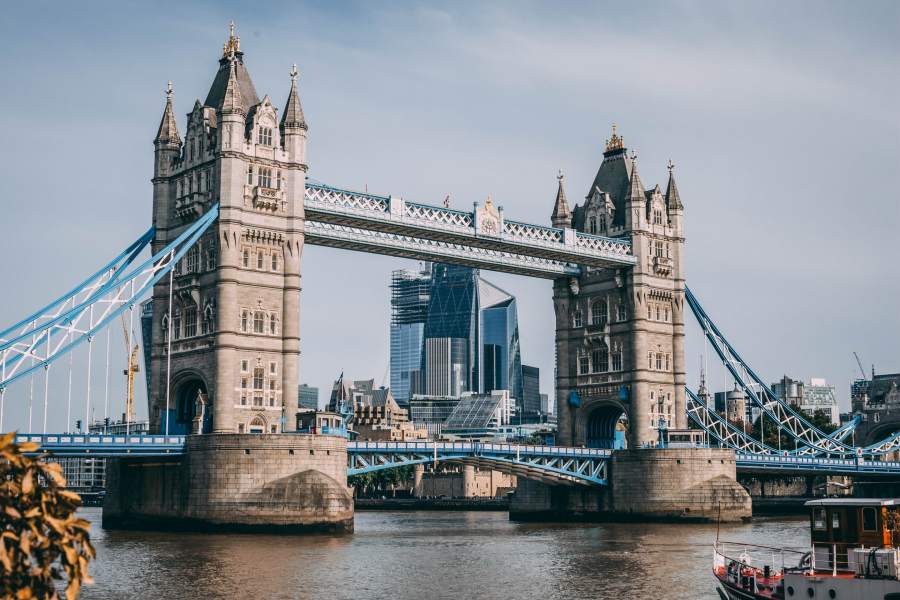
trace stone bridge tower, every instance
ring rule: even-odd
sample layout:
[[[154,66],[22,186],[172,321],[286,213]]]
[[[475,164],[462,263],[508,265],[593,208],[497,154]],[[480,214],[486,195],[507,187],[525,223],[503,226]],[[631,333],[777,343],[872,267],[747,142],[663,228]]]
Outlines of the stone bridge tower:
[[[159,250],[217,202],[220,217],[174,269],[172,297],[167,276],[157,284],[153,291],[148,401],[151,431],[177,433],[197,432],[270,433],[294,429],[294,406],[298,385],[300,262],[303,247],[307,128],[297,91],[297,68],[292,69],[290,91],[281,117],[267,94],[260,100],[250,78],[233,24],[205,102],[196,101],[188,116],[184,140],[180,136],[173,111],[171,83],[162,119],[154,144],[153,221],[156,228],[154,251]]]
[[[674,180],[673,165],[669,163],[669,180],[664,193],[658,185],[647,191],[641,183],[634,154],[630,156],[614,126],[598,171],[582,205],[568,208],[561,174],[552,220],[555,227],[569,227],[590,234],[631,240],[637,264],[631,269],[589,269],[578,278],[556,280],[554,286],[557,367],[556,386],[560,444],[611,448],[621,414],[627,416],[627,440],[630,448],[658,441],[660,420],[668,428],[686,428],[685,403],[683,229],[683,207]]]

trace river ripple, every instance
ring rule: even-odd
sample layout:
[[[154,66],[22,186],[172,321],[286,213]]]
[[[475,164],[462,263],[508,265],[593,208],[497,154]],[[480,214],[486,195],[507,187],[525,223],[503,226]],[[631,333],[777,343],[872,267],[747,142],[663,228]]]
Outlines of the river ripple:
[[[99,528],[100,509],[84,509],[83,514],[96,524],[91,532],[99,555],[91,570],[97,583],[84,589],[84,600],[132,598],[186,599],[191,598],[326,599],[330,600],[513,599],[567,600],[572,599],[717,599],[711,574],[712,545],[716,536],[716,525],[634,524],[522,524],[509,522],[506,512],[357,512],[354,535],[281,536],[238,534],[187,534],[105,531]],[[721,526],[721,538],[764,545],[802,547],[810,542],[806,519],[758,520],[750,524]]]

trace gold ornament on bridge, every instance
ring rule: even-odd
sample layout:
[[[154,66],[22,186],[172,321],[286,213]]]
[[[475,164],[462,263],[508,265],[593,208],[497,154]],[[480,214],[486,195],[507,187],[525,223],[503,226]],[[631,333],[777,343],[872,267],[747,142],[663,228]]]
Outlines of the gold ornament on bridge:
[[[610,138],[606,142],[606,151],[618,150],[624,148],[624,140],[622,136],[617,135],[617,127],[614,122],[612,125],[612,133]]]
[[[240,38],[235,36],[235,25],[232,20],[229,25],[229,39],[223,46],[223,57],[228,57],[233,53],[240,53]]]

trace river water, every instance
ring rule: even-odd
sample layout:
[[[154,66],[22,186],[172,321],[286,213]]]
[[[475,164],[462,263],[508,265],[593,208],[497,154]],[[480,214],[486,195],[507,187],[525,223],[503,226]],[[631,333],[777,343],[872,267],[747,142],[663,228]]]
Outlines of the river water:
[[[83,514],[95,524],[91,534],[99,555],[90,569],[97,583],[84,589],[83,599],[156,598],[164,599],[217,598],[366,600],[471,599],[488,600],[653,599],[718,599],[711,573],[712,548],[716,525],[641,524],[526,524],[509,522],[506,512],[357,512],[354,535],[281,536],[238,534],[188,534],[106,531],[99,528],[100,509],[84,509]],[[764,545],[801,548],[809,542],[807,519],[757,520],[745,525],[721,525],[720,538]]]

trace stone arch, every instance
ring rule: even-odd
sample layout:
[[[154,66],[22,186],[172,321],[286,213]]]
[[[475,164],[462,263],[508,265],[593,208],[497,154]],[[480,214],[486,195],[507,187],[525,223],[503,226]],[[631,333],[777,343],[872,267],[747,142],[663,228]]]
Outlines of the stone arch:
[[[200,393],[205,395],[207,404],[201,429],[201,433],[210,433],[212,429],[212,414],[211,397],[209,393],[209,389],[204,377],[198,372],[190,370],[179,373],[172,383],[174,403],[170,411],[170,422],[169,431],[173,433],[186,434],[191,433],[193,420],[197,413],[197,398]]]
[[[248,424],[248,433],[266,433],[267,424],[266,420],[264,416],[260,414],[255,414]]]
[[[584,424],[584,438],[586,446],[592,448],[613,448],[615,444],[615,434],[618,422],[623,415],[627,416],[627,412],[623,406],[617,402],[605,401],[594,404],[587,409]]]

